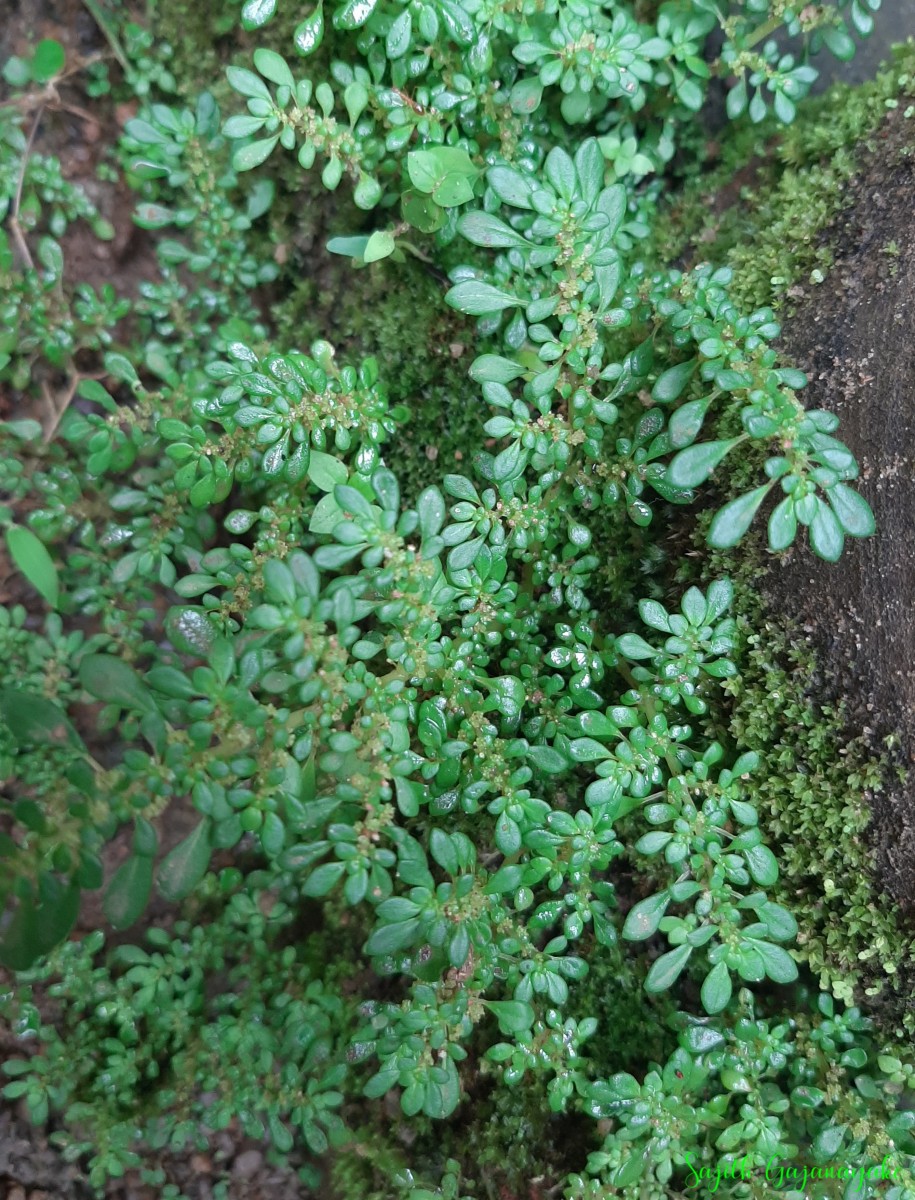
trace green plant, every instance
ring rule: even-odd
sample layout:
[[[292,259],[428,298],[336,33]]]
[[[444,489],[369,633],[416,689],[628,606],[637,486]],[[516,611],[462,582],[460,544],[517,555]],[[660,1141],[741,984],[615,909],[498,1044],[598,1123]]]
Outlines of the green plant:
[[[795,913],[777,899],[778,853],[750,787],[760,757],[718,731],[741,670],[732,584],[724,576],[679,591],[661,577],[662,540],[713,473],[763,457],[766,481],[727,500],[711,521],[712,548],[736,546],[769,496],[768,545],[778,553],[806,526],[813,552],[832,562],[874,523],[833,417],[800,406],[804,375],[777,362],[773,310],[740,311],[729,295],[732,272],[706,264],[685,273],[645,266],[662,180],[635,185],[672,158],[674,129],[702,107],[706,40],[720,20],[709,3],[662,5],[645,21],[624,5],[497,9],[438,1],[406,8],[350,5],[308,17],[293,36],[301,54],[334,37],[328,79],[304,80],[267,47],[227,75],[249,110],[222,118],[210,90],[186,107],[148,99],[126,126],[117,154],[158,263],[129,310],[112,295],[88,334],[56,240],[39,241],[21,225],[22,182],[34,168],[30,142],[12,137],[6,184],[16,243],[4,260],[20,330],[2,370],[25,397],[64,379],[67,392],[43,430],[32,417],[3,425],[4,545],[21,582],[50,608],[43,635],[28,628],[23,608],[0,609],[9,680],[0,693],[3,890],[0,960],[18,974],[0,1004],[11,1027],[32,1033],[31,1052],[6,1064],[6,1097],[24,1100],[34,1121],[61,1113],[57,1144],[88,1165],[94,1186],[235,1123],[282,1154],[346,1156],[393,1102],[419,1138],[415,1168],[387,1139],[382,1196],[480,1196],[484,1169],[438,1145],[437,1123],[462,1113],[476,1088],[497,1113],[535,1105],[584,1124],[591,1157],[551,1185],[571,1197],[660,1195],[743,1161],[755,1171],[778,1159],[865,1169],[877,1152],[898,1177],[896,1199],[913,1194],[913,1114],[899,1107],[913,1070],[860,1011],[809,989]],[[289,287],[259,223],[288,179],[250,176],[280,143],[332,190],[348,175],[358,209],[392,216],[376,228],[335,232],[327,249],[397,283],[409,257],[448,278],[447,305],[477,322],[470,378],[490,413],[463,467],[405,499],[399,481],[406,406],[391,402],[375,355],[345,363],[322,337],[303,350],[278,343],[266,286]],[[751,1],[722,16],[721,72],[748,76],[754,121],[767,89],[783,122],[814,75],[767,47],[777,28],[846,53],[845,10],[860,33],[870,24],[861,3],[801,11]],[[586,979],[612,966],[634,982],[645,1036],[617,1040]],[[105,920],[118,931],[137,926],[155,888],[174,915],[106,952],[101,930],[71,941],[82,892],[102,889]],[[273,17],[273,5],[246,3],[241,21],[250,31]],[[101,854],[115,840],[121,853],[107,878]],[[646,597],[633,609],[607,603],[622,593]]]

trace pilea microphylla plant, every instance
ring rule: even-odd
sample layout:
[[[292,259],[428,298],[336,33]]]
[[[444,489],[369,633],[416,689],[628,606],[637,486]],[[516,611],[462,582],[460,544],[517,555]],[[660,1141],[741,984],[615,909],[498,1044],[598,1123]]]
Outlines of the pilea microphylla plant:
[[[710,78],[724,80],[732,120],[791,122],[823,48],[844,59],[871,29],[879,0],[791,7],[781,2],[624,4],[357,0],[289,15],[287,0],[245,0],[242,29],[287,24],[288,54],[262,46],[226,71],[233,109],[222,113],[209,89],[181,104],[151,40],[105,27],[139,108],[123,129],[117,157],[158,264],[132,301],[68,280],[62,236],[74,222],[111,234],[87,195],[34,150],[28,126],[54,98],[68,61],[46,48],[5,74],[16,102],[0,110],[2,382],[49,410],[2,425],[5,549],[34,605],[2,608],[0,961],[12,972],[0,1009],[20,1043],[3,1094],[24,1104],[98,1188],[131,1168],[162,1185],[161,1155],[232,1125],[298,1163],[304,1188],[320,1187],[320,1161],[345,1163],[368,1126],[380,1147],[393,1104],[415,1131],[371,1195],[416,1199],[493,1195],[488,1181],[439,1142],[487,1088],[497,1113],[522,1102],[583,1125],[589,1152],[552,1184],[564,1197],[660,1197],[720,1176],[721,1195],[761,1196],[768,1164],[805,1162],[829,1195],[915,1197],[913,1112],[904,1105],[914,1067],[854,1006],[841,1010],[805,982],[799,934],[751,787],[759,758],[721,737],[722,684],[740,672],[739,605],[727,577],[667,587],[638,568],[738,462],[759,480],[714,507],[707,542],[728,550],[758,521],[775,553],[792,545],[832,562],[875,525],[833,415],[803,408],[804,374],[778,360],[773,311],[740,312],[729,298],[727,269],[647,270],[643,264],[672,156],[693,146]],[[388,271],[392,294],[409,257],[447,277],[443,302],[474,332],[466,400],[490,415],[468,461],[416,495],[401,494],[398,439],[410,415],[374,356],[347,361],[324,339],[303,350],[279,343],[257,289],[285,281],[261,228],[276,204],[313,177],[355,201],[327,248],[359,280]],[[664,1054],[638,1060],[614,1040],[617,1013],[586,990],[592,977],[637,979],[642,1031],[657,1030]],[[117,945],[78,924],[82,893],[99,890]],[[283,151],[298,158],[292,176],[269,173]],[[172,917],[143,918],[155,891]]]

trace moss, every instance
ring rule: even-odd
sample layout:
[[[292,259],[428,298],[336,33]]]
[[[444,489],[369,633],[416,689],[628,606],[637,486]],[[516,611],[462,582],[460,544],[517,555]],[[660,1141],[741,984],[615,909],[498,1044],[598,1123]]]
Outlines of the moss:
[[[475,349],[473,324],[447,307],[443,299],[447,284],[414,258],[398,264],[388,260],[357,272],[347,258],[328,256],[320,271],[301,276],[273,313],[280,341],[306,346],[317,337],[329,339],[342,357],[376,356],[392,403],[407,404],[412,417],[386,455],[390,465],[397,471],[406,496],[412,500],[424,486],[440,483],[443,473],[460,470],[472,450],[482,444],[485,415],[478,388],[467,376]]]
[[[213,91],[219,101],[233,94],[225,79],[224,68],[231,62],[248,67],[254,50],[263,47],[277,51],[287,57],[293,64],[299,63],[310,77],[326,74],[331,56],[332,35],[328,36],[326,45],[305,64],[294,53],[294,31],[303,17],[299,5],[281,3],[274,18],[261,28],[250,33],[242,32],[239,23],[240,0],[208,0],[207,4],[188,0],[149,0],[148,19],[157,44],[167,43],[172,50],[168,65],[177,82],[180,94],[193,103],[204,88]]]
[[[677,1044],[677,1037],[670,1020],[677,1007],[676,999],[670,992],[651,997],[644,989],[645,966],[638,961],[637,948],[628,943],[625,952],[620,948],[603,948],[589,956],[589,973],[570,993],[570,1015],[580,1021],[597,1013],[600,1021],[598,1031],[584,1044],[583,1051],[603,1078],[622,1071],[640,1073],[648,1061],[664,1063]]]
[[[346,1146],[337,1150],[328,1160],[330,1188],[320,1193],[346,1200],[355,1197],[365,1200],[397,1200],[410,1192],[410,1186],[396,1187],[395,1179],[409,1180],[411,1176],[404,1150],[392,1145],[391,1130],[380,1131],[370,1127],[357,1129]]]
[[[765,820],[766,831],[779,856],[781,900],[794,908],[801,930],[799,945],[811,970],[839,997],[848,1001],[863,988],[871,996],[890,985],[901,958],[909,954],[894,906],[877,891],[872,853],[865,838],[870,816],[869,797],[883,786],[888,764],[858,736],[850,736],[842,706],[817,703],[825,681],[822,667],[808,642],[780,616],[767,613],[750,577],[746,575],[739,593],[743,631],[741,674],[725,686],[730,696],[729,733],[736,743],[760,753],[761,763],[750,784],[753,798]]]
[[[915,94],[915,42],[897,49],[892,62],[871,82],[862,86],[837,85],[808,105],[794,124],[783,130],[769,122],[756,130],[743,128],[726,138],[716,166],[687,183],[671,206],[661,213],[655,245],[665,248],[666,260],[712,258],[733,267],[736,276],[732,291],[735,301],[746,308],[783,305],[794,286],[822,281],[832,262],[832,249],[821,235],[844,205],[848,181],[854,176],[863,153],[876,147],[874,138],[890,107],[896,107],[902,98]]]
[[[205,88],[216,90],[215,85],[222,84],[228,92],[223,76],[223,56],[234,39],[238,5],[232,0],[214,0],[204,5],[191,0],[153,0],[149,7],[149,17],[156,44],[167,43],[172,50],[168,65],[174,75],[181,95],[192,100]]]

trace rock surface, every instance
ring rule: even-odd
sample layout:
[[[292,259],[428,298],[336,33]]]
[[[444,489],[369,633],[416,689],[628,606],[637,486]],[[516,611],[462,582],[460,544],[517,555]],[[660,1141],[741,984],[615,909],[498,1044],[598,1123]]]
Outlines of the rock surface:
[[[915,226],[911,218],[915,176],[915,114],[906,119],[902,105],[887,118],[850,189],[850,203],[826,236],[835,249],[836,262],[821,285],[804,288],[806,294],[785,325],[781,348],[786,359],[806,372],[811,382],[803,397],[807,407],[833,410],[842,421],[837,435],[848,444],[862,466],[859,485],[877,516],[877,535],[864,540],[849,539],[839,564],[822,563],[804,546],[783,557],[772,570],[767,586],[772,607],[797,619],[823,653],[836,695],[844,700],[853,730],[866,733],[876,748],[895,745],[896,759],[906,766],[915,763],[915,417]],[[881,882],[904,909],[915,904],[915,808],[907,787],[890,786],[876,797],[872,835]]]
[[[875,17],[875,29],[871,36],[858,42],[858,50],[853,60],[845,64],[825,53],[820,55],[816,64],[821,74],[813,89],[814,93],[821,92],[832,83],[839,81],[854,84],[862,83],[873,78],[883,61],[888,58],[893,45],[915,35],[915,0],[883,0],[882,9]]]

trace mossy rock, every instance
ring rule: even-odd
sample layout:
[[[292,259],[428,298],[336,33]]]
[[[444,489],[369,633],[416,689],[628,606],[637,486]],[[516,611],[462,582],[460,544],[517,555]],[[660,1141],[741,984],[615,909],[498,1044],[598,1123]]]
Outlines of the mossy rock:
[[[915,590],[915,534],[908,514],[915,504],[915,375],[909,313],[915,303],[915,242],[910,213],[915,171],[915,47],[909,45],[875,81],[859,89],[836,88],[781,135],[743,132],[720,152],[725,177],[692,181],[667,217],[680,261],[725,261],[735,269],[734,294],[746,309],[770,304],[782,310],[783,330],[779,346],[784,362],[803,368],[810,378],[805,403],[837,413],[841,434],[862,465],[860,486],[878,517],[877,536],[848,544],[839,565],[825,564],[801,544],[783,556],[770,555],[761,535],[735,553],[713,557],[711,571],[736,575],[744,640],[740,678],[729,686],[731,701],[723,729],[739,746],[759,750],[763,761],[751,786],[782,868],[781,900],[794,908],[801,928],[800,950],[822,983],[845,1000],[867,1001],[890,1031],[915,1030],[915,957],[910,916],[915,900],[915,810],[903,777],[915,753],[915,694],[907,664],[915,658],[915,622],[908,613]],[[750,467],[725,483],[723,490],[746,490]],[[701,207],[713,189],[717,203]],[[733,179],[739,160],[746,174]]]

